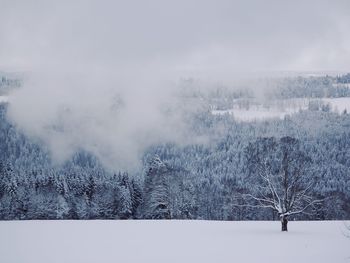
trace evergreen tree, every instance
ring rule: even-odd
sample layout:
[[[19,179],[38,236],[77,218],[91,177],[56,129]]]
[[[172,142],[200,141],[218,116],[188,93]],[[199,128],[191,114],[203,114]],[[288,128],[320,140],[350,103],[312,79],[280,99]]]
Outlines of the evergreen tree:
[[[168,170],[166,166],[160,159],[157,155],[150,161],[148,171],[146,175],[144,189],[145,196],[143,213],[145,219],[170,219],[171,215],[169,207],[168,192],[169,194],[169,186],[167,183]]]

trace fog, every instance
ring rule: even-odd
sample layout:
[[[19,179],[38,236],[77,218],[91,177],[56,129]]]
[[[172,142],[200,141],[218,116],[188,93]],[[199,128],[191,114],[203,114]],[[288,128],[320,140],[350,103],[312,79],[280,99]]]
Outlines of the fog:
[[[47,145],[56,161],[61,163],[80,148],[96,154],[109,167],[128,169],[137,165],[145,149],[154,143],[171,142],[184,144],[197,138],[189,138],[190,131],[184,120],[182,111],[177,108],[180,99],[176,96],[177,82],[182,77],[197,76],[207,81],[228,83],[240,79],[247,79],[251,76],[279,71],[350,71],[350,49],[349,18],[350,2],[346,0],[327,1],[323,0],[297,1],[207,1],[163,1],[159,0],[143,1],[31,1],[1,0],[0,19],[0,71],[23,72],[26,76],[23,87],[10,95],[9,117],[25,134],[41,140]]]
[[[62,163],[78,150],[85,150],[94,154],[110,169],[133,169],[139,167],[144,150],[155,143],[169,142],[184,144],[189,140],[185,137],[189,131],[183,120],[183,111],[177,109],[178,97],[170,93],[172,89],[160,89],[162,84],[171,86],[175,85],[164,81],[157,82],[146,77],[135,75],[135,81],[130,80],[126,82],[112,77],[101,78],[101,73],[97,77],[64,73],[51,75],[47,72],[34,77],[28,78],[24,87],[15,91],[11,94],[8,114],[11,120],[28,136],[43,141],[50,151],[55,163]]]

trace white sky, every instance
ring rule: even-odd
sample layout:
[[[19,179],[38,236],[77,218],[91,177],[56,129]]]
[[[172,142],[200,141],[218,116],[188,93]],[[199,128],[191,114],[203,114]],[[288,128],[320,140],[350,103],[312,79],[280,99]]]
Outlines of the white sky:
[[[171,1],[165,0],[131,1],[68,1],[0,0],[0,70],[30,71],[48,67],[69,69],[84,68],[101,71],[149,66],[159,70],[173,71],[192,70],[223,70],[244,71],[295,70],[300,71],[329,70],[350,71],[350,0],[319,0],[273,1],[247,0],[243,1],[225,0],[183,0]]]

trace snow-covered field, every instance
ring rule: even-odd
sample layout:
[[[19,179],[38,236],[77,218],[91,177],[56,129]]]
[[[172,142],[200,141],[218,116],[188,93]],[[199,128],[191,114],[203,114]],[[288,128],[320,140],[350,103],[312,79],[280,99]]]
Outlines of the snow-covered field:
[[[245,263],[252,262],[269,262],[297,263],[308,262],[327,263],[350,262],[350,239],[344,235],[345,228],[344,223],[339,221],[305,222],[289,222],[289,233],[280,233],[280,222],[229,222],[207,221],[10,221],[0,223],[0,262],[9,263],[15,262],[36,263],[67,263],[72,262],[76,263],[137,262],[216,262],[220,263],[229,262]]]
[[[8,102],[8,97],[6,96],[0,96],[0,103]]]
[[[347,112],[350,112],[350,98],[348,97],[344,97],[340,98],[326,98],[322,99],[323,102],[331,104],[330,105],[332,110],[341,113],[345,110],[347,110]]]
[[[299,110],[295,108],[285,110],[275,109],[270,109],[272,108],[267,109],[262,107],[252,107],[248,110],[242,109],[216,110],[212,111],[212,114],[216,115],[220,115],[227,114],[233,115],[234,118],[239,121],[248,122],[258,120],[273,119],[277,118],[282,119],[288,114],[293,114],[295,113]]]
[[[307,99],[300,99],[278,100],[274,101],[267,105],[259,104],[255,104],[251,105],[247,108],[239,107],[239,105],[235,105],[232,109],[222,110],[213,110],[211,114],[218,115],[229,114],[233,116],[236,120],[241,121],[246,121],[248,122],[258,120],[270,119],[277,118],[282,119],[287,115],[291,115],[300,111],[308,108],[310,102],[315,101],[319,101],[325,104],[329,104],[330,110],[336,112],[341,113],[345,110],[350,113],[350,97],[343,97],[341,98],[337,98]]]

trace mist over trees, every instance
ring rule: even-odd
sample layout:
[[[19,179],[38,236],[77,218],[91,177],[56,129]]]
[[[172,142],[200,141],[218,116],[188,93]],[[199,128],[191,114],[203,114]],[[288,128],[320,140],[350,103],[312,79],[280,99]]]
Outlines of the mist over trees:
[[[350,115],[345,112],[340,114],[320,108],[304,110],[283,119],[276,119],[248,122],[238,122],[229,115],[214,115],[205,110],[195,112],[189,118],[193,131],[199,136],[207,138],[206,142],[181,145],[170,143],[156,144],[148,148],[144,155],[142,168],[136,171],[111,170],[104,167],[98,158],[91,153],[81,150],[63,164],[56,165],[44,143],[24,135],[7,117],[7,104],[0,104],[0,219],[6,220],[17,219],[195,219],[222,220],[275,220],[285,216],[295,219],[350,219]],[[269,188],[269,181],[263,181],[262,173],[267,171],[274,186],[283,186],[278,189],[278,198],[286,194],[283,184],[283,175],[290,174],[287,189],[291,190],[284,201],[290,202],[281,209],[258,209],[254,207],[263,204],[261,199],[276,201],[269,191],[263,191]],[[293,213],[307,207],[306,213]],[[303,195],[303,199],[295,200],[296,195]],[[293,209],[289,204],[295,199]]]

